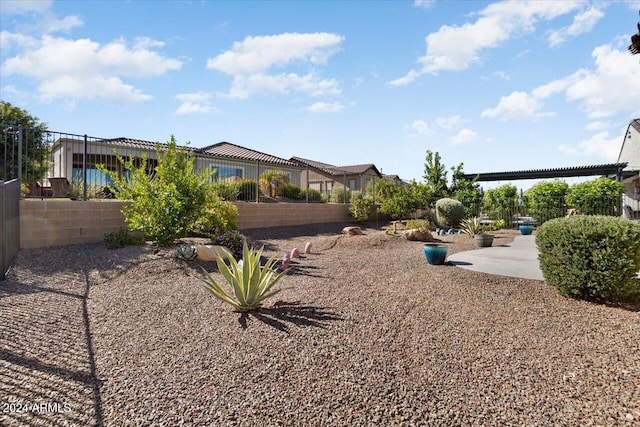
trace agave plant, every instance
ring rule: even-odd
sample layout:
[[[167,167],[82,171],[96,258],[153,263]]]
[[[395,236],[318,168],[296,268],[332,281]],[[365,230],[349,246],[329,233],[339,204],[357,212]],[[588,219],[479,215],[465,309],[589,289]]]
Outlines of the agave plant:
[[[251,311],[259,307],[264,300],[278,293],[282,289],[272,290],[273,286],[285,275],[287,271],[278,272],[275,267],[276,259],[271,257],[262,267],[260,263],[263,249],[257,250],[249,249],[245,241],[243,248],[242,259],[237,262],[231,254],[219,255],[216,258],[218,269],[225,279],[233,292],[232,294],[212,277],[210,273],[203,269],[207,279],[202,279],[205,288],[220,300],[231,305],[241,312]]]
[[[178,246],[177,251],[177,258],[181,259],[190,260],[196,258],[197,254],[197,248],[192,244],[182,244]]]
[[[475,235],[483,233],[485,230],[485,226],[480,222],[480,218],[476,217],[468,218],[463,220],[460,224],[460,228],[463,233],[467,234],[472,237]]]

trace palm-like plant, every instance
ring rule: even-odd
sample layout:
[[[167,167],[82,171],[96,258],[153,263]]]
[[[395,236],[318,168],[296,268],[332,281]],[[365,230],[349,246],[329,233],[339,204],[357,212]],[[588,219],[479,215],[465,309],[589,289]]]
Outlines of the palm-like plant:
[[[263,267],[260,263],[263,249],[257,250],[249,249],[245,241],[241,261],[236,261],[232,255],[227,253],[223,256],[217,255],[216,260],[218,269],[232,289],[233,294],[215,280],[210,273],[203,269],[207,278],[203,280],[205,288],[217,298],[231,305],[241,312],[251,311],[259,307],[264,300],[278,293],[282,289],[272,290],[273,286],[286,274],[286,270],[279,272],[273,267],[277,260],[273,257],[267,261]]]
[[[461,231],[466,234],[472,237],[479,234],[483,233],[486,229],[484,225],[480,222],[480,218],[476,217],[471,218],[467,218],[461,221],[460,226]]]

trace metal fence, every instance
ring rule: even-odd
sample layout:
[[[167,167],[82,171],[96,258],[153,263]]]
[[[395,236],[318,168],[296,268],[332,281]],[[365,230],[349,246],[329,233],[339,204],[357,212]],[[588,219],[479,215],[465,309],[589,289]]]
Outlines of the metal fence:
[[[0,181],[0,236],[0,281],[4,280],[6,273],[10,267],[15,256],[18,252],[20,247],[20,225],[19,210],[20,190],[21,188],[19,179],[14,179],[8,182]]]

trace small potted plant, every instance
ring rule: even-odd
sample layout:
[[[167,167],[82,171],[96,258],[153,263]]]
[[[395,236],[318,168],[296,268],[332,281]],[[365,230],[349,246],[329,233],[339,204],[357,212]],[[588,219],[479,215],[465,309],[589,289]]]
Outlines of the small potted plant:
[[[493,241],[494,237],[492,234],[486,233],[486,227],[483,225],[478,217],[464,219],[461,223],[460,226],[462,232],[474,238],[475,246],[482,247],[488,247],[492,246]]]
[[[428,264],[435,265],[441,265],[445,263],[447,252],[447,246],[443,244],[433,243],[425,243],[423,246],[424,253]]]

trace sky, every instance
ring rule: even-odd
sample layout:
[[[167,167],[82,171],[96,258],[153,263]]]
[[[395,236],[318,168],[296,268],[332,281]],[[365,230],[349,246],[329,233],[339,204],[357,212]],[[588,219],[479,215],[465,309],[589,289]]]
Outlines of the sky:
[[[122,137],[165,142],[174,134],[179,143],[199,147],[225,141],[287,159],[296,156],[339,166],[372,163],[384,174],[398,174],[402,179],[422,181],[426,150],[437,151],[448,168],[463,162],[467,173],[577,166],[616,162],[629,121],[640,117],[640,55],[631,56],[626,49],[639,21],[640,1],[504,1],[500,2],[437,0],[393,1],[58,1],[0,0],[0,99],[26,110],[55,131],[108,138]]]

